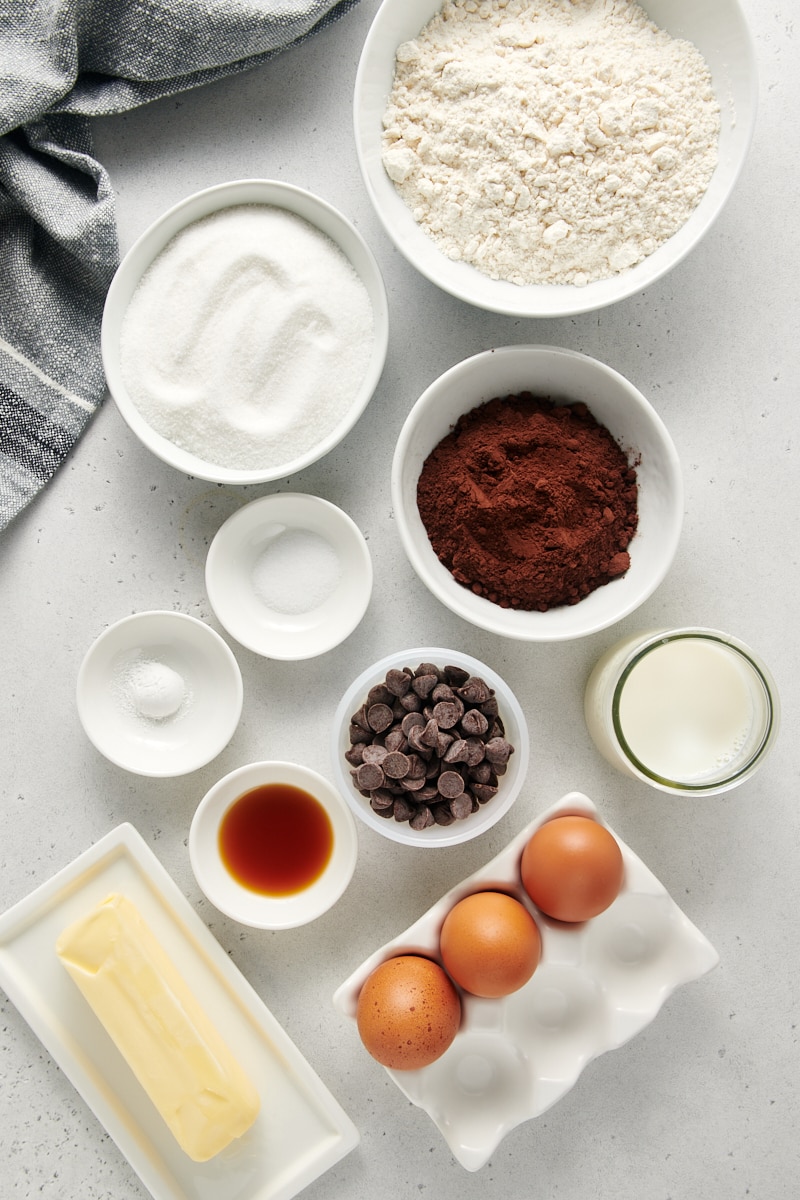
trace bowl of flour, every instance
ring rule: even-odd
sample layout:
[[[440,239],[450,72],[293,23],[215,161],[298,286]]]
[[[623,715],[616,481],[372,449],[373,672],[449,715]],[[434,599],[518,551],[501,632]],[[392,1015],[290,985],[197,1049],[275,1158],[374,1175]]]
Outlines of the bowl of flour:
[[[296,186],[268,180],[240,180],[208,188],[175,205],[142,234],[124,257],[109,288],[103,316],[101,346],[108,387],[126,423],[150,451],[184,473],[217,482],[243,485],[285,478],[324,456],[349,433],[371,398],[382,372],[389,335],[385,288],[373,254],[350,222],[326,201]]]
[[[641,0],[536,0],[383,0],[365,42],[355,84],[354,123],[360,167],[370,198],[390,239],[421,274],[452,295],[486,310],[523,317],[555,317],[595,310],[638,293],[681,261],[707,232],[728,199],[745,161],[755,120],[757,84],[753,46],[738,0]]]

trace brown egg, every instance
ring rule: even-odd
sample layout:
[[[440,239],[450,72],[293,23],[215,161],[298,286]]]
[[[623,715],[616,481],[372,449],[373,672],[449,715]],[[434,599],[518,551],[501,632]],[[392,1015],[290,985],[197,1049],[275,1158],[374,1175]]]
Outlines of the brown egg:
[[[622,853],[613,835],[593,818],[576,815],[567,815],[546,821],[530,838],[523,851],[520,866],[522,882],[529,897],[542,912],[555,919],[567,922],[580,922],[590,919],[605,910],[615,899],[622,885],[624,870]]]
[[[441,1056],[454,1040],[460,1024],[461,1006],[458,992],[445,972],[436,962],[420,956],[404,955],[388,959],[373,970],[362,987],[357,1003],[357,1025],[362,1042],[373,1058],[386,1067],[402,1070],[415,1070],[429,1065]]]
[[[502,997],[519,989],[531,978],[539,961],[541,950],[540,935],[533,917],[518,900],[501,892],[488,891],[471,894],[460,901],[447,913],[440,935],[440,950],[443,964],[454,980],[467,991],[480,997]]]

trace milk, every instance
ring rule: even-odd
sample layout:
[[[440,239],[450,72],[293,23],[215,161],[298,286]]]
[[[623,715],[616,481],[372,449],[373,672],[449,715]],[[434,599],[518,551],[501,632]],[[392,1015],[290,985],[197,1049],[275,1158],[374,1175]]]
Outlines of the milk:
[[[632,755],[647,771],[662,778],[682,782],[700,782],[718,774],[720,769],[734,763],[747,743],[754,718],[753,696],[741,665],[727,650],[710,641],[682,639],[658,645],[641,658],[625,681],[619,695],[618,730]]]
[[[769,674],[744,645],[716,631],[686,629],[628,636],[599,659],[588,681],[585,696],[585,712],[588,729],[599,750],[613,766],[664,791],[700,794],[724,791],[745,779],[763,758],[774,739],[778,721],[777,694]]]

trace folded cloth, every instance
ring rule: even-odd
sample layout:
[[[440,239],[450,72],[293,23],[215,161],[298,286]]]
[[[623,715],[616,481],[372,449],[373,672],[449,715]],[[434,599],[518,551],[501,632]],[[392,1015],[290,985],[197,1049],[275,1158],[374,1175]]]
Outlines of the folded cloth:
[[[249,69],[327,25],[355,6],[358,0],[4,0],[0,5],[0,531],[11,521],[55,473],[102,400],[106,391],[99,346],[103,302],[119,259],[113,192],[106,172],[93,156],[91,117],[116,113]]]

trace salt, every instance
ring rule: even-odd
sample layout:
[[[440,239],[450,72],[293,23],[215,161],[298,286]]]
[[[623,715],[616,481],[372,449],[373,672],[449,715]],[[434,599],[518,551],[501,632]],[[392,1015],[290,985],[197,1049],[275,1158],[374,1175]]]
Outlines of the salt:
[[[154,660],[138,659],[125,665],[117,677],[115,690],[123,708],[131,711],[140,717],[153,721],[163,721],[177,715],[184,704],[188,695],[185,681],[179,673],[164,663]]]
[[[255,204],[220,210],[178,232],[143,275],[124,316],[120,337],[120,368],[131,400],[148,423],[168,440],[208,462],[231,469],[271,468],[292,463],[332,435],[349,412],[366,377],[372,355],[374,315],[367,290],[347,257],[332,240],[298,215],[272,206]]]
[[[275,612],[288,615],[296,615],[312,611],[321,606],[336,589],[342,574],[341,562],[335,550],[326,539],[313,531],[298,529],[287,529],[273,538],[254,564],[252,579],[254,590],[265,606]]]

